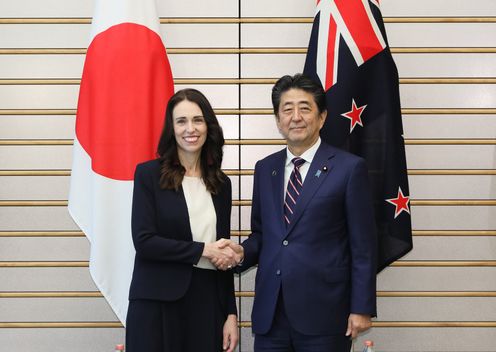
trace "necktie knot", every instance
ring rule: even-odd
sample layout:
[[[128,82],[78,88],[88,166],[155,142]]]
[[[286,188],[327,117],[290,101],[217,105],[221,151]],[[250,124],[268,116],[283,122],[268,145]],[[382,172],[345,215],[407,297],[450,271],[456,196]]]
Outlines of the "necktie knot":
[[[295,168],[298,168],[305,163],[305,160],[299,157],[296,157],[291,160],[291,161],[294,165]]]

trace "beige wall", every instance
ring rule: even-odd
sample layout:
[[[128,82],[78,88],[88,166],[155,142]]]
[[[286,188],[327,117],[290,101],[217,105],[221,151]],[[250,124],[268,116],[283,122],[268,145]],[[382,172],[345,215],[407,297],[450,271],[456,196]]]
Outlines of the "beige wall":
[[[415,249],[397,265],[389,268],[379,275],[379,314],[374,329],[364,337],[375,340],[378,352],[469,352],[496,351],[496,213],[494,207],[496,196],[495,168],[496,152],[496,2],[492,0],[382,0],[382,6],[389,39],[402,80],[401,94],[412,200],[418,201],[412,206]],[[112,351],[114,344],[124,341],[124,331],[103,298],[99,297],[87,268],[89,245],[69,216],[66,207],[78,85],[88,41],[93,2],[72,0],[0,0],[0,352]],[[273,78],[303,70],[304,53],[281,53],[284,48],[306,48],[311,23],[281,23],[280,17],[313,17],[314,1],[310,0],[158,0],[160,17],[275,18],[271,23],[162,24],[161,29],[169,54],[177,89],[190,85],[204,91],[216,109],[237,110],[218,114],[226,136],[233,144],[225,147],[224,169],[231,171],[235,200],[250,200],[252,180],[250,172],[257,160],[282,147],[265,145],[246,145],[245,139],[280,139],[271,115],[245,113],[235,114],[238,109],[270,109],[270,85],[260,81],[238,84],[237,78]],[[238,279],[240,320],[249,324],[254,274],[253,270]],[[232,231],[249,230],[250,206],[234,206]],[[252,351],[251,329],[242,326],[241,351]],[[269,48],[271,53],[238,53],[238,48]],[[232,48],[224,54],[201,53],[200,48]],[[186,54],[173,53],[176,48],[193,48]],[[53,18],[47,24],[26,19]],[[214,81],[220,78],[234,79],[221,85]],[[199,78],[211,79],[207,84],[194,83]],[[71,23],[62,23],[69,18],[84,18]],[[362,336],[356,344],[356,351],[361,350]],[[406,78],[424,78],[413,83]],[[448,53],[444,48],[460,48]]]

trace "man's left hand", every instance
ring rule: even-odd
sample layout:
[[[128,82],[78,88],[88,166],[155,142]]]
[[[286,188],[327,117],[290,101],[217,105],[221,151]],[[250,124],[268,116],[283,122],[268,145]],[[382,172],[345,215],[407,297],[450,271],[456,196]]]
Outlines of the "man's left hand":
[[[350,313],[348,321],[348,327],[346,332],[346,336],[350,336],[353,339],[357,337],[359,333],[368,330],[371,326],[371,316],[369,315],[358,314]]]

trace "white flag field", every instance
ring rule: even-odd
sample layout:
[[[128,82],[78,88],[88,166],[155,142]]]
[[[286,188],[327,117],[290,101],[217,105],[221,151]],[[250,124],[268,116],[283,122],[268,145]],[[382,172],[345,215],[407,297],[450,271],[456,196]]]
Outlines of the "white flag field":
[[[166,104],[173,92],[173,79],[165,47],[161,38],[155,0],[96,0],[90,42],[86,56],[80,88],[76,120],[69,202],[69,212],[76,223],[85,234],[91,244],[89,269],[94,282],[107,300],[121,322],[125,325],[128,303],[129,288],[133,269],[135,253],[131,235],[131,210],[134,170],[138,163],[155,158],[158,141],[163,125]]]

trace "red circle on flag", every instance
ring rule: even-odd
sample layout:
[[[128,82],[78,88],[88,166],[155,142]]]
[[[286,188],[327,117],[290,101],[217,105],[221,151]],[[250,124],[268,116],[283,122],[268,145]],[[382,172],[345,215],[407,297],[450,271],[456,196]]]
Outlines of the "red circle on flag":
[[[106,177],[119,180],[132,180],[135,168],[138,163],[154,158],[163,125],[166,105],[167,101],[174,92],[172,75],[165,48],[159,35],[145,26],[129,23],[124,23],[112,27],[94,37],[88,49],[80,88],[76,124],[76,135],[79,142],[91,159],[91,166],[94,172]]]

